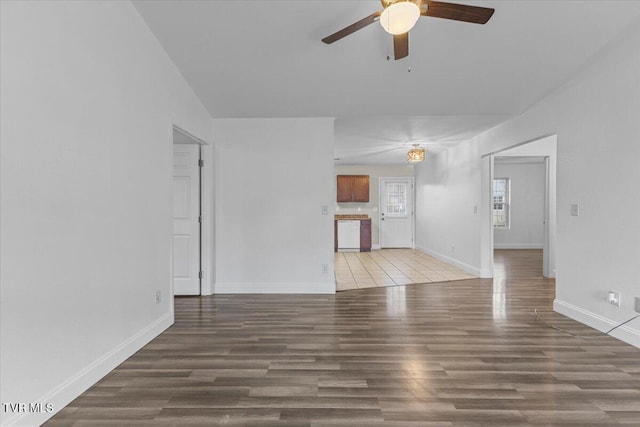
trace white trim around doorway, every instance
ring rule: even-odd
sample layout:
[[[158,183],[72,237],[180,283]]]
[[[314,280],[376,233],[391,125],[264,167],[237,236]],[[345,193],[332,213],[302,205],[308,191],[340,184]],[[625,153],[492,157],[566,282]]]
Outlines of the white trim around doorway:
[[[209,295],[213,294],[214,282],[214,269],[213,256],[214,252],[213,225],[213,190],[212,186],[213,180],[213,146],[205,141],[176,125],[172,123],[172,142],[173,140],[173,130],[177,131],[192,140],[200,146],[201,154],[200,158],[204,161],[201,171],[201,181],[200,185],[201,199],[201,214],[202,218],[201,223],[201,269],[203,274],[201,281],[201,295]],[[171,258],[170,265],[171,294],[173,295],[173,273],[172,269],[173,261]]]

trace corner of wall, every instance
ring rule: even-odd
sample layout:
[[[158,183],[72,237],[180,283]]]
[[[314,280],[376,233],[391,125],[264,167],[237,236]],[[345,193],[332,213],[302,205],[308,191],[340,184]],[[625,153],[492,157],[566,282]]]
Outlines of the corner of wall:
[[[96,383],[123,362],[159,335],[174,323],[174,315],[171,311],[149,325],[82,370],[54,389],[34,401],[50,403],[55,410],[48,413],[44,412],[20,414],[6,421],[6,426],[40,425],[46,421]]]

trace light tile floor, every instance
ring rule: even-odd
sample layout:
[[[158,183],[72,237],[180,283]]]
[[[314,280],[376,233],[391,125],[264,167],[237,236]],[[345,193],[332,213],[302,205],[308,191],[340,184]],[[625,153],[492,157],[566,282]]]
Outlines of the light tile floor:
[[[413,249],[383,249],[370,252],[340,252],[335,254],[335,265],[336,291],[342,291],[352,289],[358,289],[424,283],[471,279],[476,277],[452,265]]]

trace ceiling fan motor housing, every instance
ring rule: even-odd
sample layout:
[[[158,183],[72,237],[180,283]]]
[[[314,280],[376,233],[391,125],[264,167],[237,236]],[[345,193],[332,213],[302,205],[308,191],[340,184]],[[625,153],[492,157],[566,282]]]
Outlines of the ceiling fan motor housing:
[[[422,0],[381,0],[381,3],[384,9],[385,9],[392,5],[396,3],[403,2],[408,2],[415,3],[420,9],[422,14],[423,13],[424,13],[428,7],[428,4],[425,2],[424,4]]]

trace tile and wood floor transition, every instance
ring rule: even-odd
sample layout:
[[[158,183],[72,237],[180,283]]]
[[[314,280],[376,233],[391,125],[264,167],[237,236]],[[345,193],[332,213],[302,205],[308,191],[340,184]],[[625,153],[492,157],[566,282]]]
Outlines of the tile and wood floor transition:
[[[383,249],[370,252],[340,252],[335,254],[335,265],[336,287],[337,291],[401,285],[471,279],[476,277],[456,267],[414,249]]]
[[[175,299],[176,323],[56,415],[46,426],[194,426],[227,425],[292,426],[340,425],[351,426],[598,425],[640,425],[640,350],[551,311],[555,282],[542,277],[540,251],[496,251],[496,278],[353,290],[330,295],[221,295]],[[580,339],[552,329],[534,318],[533,309],[538,308],[547,321],[594,339]]]

